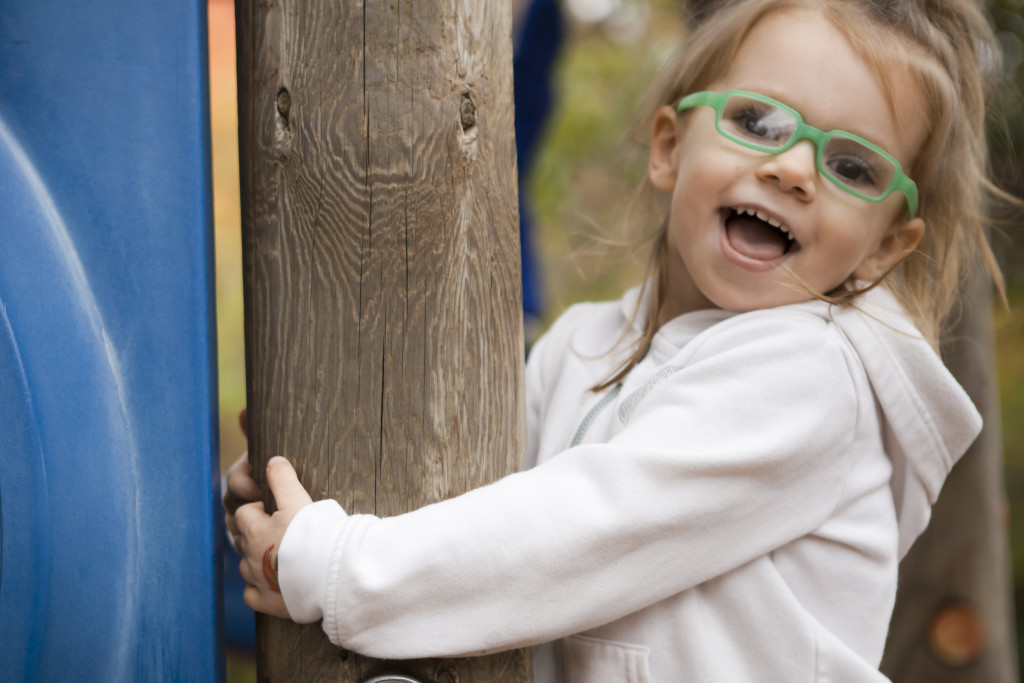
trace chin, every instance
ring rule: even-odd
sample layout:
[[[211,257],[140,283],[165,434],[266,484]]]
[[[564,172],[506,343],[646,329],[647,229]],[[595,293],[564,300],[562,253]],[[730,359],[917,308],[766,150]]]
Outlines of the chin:
[[[796,287],[792,288],[785,285],[778,284],[770,286],[778,291],[764,292],[754,296],[738,294],[732,296],[724,295],[709,298],[718,308],[735,313],[743,313],[809,301],[814,298],[811,294]]]

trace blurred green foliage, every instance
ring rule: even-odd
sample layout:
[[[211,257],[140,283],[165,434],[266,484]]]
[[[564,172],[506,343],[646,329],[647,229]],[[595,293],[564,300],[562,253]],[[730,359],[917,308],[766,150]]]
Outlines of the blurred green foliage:
[[[683,28],[678,1],[651,2],[647,30],[642,40],[616,43],[597,25],[576,24],[558,63],[554,87],[557,103],[528,180],[528,197],[540,243],[547,299],[545,322],[549,322],[569,304],[584,299],[617,297],[625,287],[637,281],[643,266],[642,237],[656,227],[657,215],[645,204],[632,211],[631,204],[646,175],[645,104],[653,74],[677,44]]]

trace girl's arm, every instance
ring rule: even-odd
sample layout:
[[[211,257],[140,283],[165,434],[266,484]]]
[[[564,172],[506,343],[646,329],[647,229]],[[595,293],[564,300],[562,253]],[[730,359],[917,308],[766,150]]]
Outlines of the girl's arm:
[[[324,628],[332,642],[371,656],[398,658],[475,654],[542,642],[605,624],[738,567],[818,528],[837,505],[852,457],[851,444],[860,408],[844,345],[820,318],[796,313],[756,317],[738,324],[727,324],[680,369],[645,396],[623,429],[607,443],[576,446],[540,466],[450,500],[397,517],[349,516],[333,501],[314,503],[297,514],[281,544],[281,584],[290,612],[299,622],[324,618]]]

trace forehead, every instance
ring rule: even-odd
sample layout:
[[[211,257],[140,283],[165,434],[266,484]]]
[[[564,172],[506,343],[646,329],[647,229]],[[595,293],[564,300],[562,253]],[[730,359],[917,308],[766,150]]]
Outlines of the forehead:
[[[714,90],[743,89],[771,96],[797,109],[808,123],[825,130],[840,129],[854,133],[874,142],[891,153],[905,166],[911,164],[927,133],[921,95],[905,68],[895,68],[891,76],[895,85],[886,90],[874,66],[858,53],[839,29],[819,11],[807,9],[786,9],[769,14],[757,22],[742,42],[731,64],[709,88]]]

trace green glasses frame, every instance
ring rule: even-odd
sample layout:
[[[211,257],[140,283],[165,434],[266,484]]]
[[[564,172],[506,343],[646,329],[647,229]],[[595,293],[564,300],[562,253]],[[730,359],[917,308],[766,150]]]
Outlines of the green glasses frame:
[[[805,123],[799,112],[784,104],[766,96],[742,90],[731,90],[724,93],[709,91],[696,92],[682,97],[676,106],[677,113],[682,113],[685,109],[701,106],[710,106],[716,113],[716,129],[724,137],[750,149],[775,155],[783,153],[802,140],[810,140],[817,149],[816,161],[817,169],[835,185],[850,194],[866,201],[876,203],[883,201],[894,191],[902,193],[907,200],[909,219],[916,217],[918,205],[918,192],[916,184],[903,171],[898,161],[876,145],[854,134],[839,130],[825,131]],[[827,140],[837,135],[863,145],[891,163],[895,169],[895,173],[887,188],[877,197],[866,195],[854,189],[835,176],[823,161]],[[762,145],[726,131],[721,125],[725,102],[732,96],[741,96],[772,106],[790,114],[798,125],[785,143],[780,146]]]

